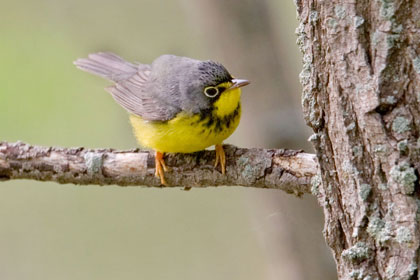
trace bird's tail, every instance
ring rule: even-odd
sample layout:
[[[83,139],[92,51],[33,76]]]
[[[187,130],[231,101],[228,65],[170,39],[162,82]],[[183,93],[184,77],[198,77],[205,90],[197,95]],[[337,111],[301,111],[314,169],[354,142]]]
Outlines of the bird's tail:
[[[120,57],[112,53],[106,52],[101,52],[88,55],[88,58],[83,58],[77,59],[74,63],[78,68],[85,71],[102,77],[109,80],[116,82],[122,80],[127,79],[136,73],[139,66],[126,61]]]

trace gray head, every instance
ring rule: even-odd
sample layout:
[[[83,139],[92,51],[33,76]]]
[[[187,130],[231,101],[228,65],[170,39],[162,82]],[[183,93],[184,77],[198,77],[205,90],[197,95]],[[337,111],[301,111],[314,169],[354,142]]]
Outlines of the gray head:
[[[153,62],[148,84],[147,90],[149,90],[161,98],[165,98],[168,105],[176,106],[184,111],[195,113],[211,108],[212,104],[218,99],[223,92],[223,88],[213,88],[223,83],[232,81],[232,77],[225,67],[219,63],[211,61],[201,61],[188,58],[171,55],[162,55]]]

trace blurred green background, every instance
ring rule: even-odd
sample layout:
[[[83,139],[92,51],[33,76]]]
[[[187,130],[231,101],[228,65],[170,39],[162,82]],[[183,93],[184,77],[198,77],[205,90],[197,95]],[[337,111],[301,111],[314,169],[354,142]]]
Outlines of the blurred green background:
[[[0,1],[0,141],[21,141],[37,145],[73,147],[82,146],[91,148],[108,147],[124,149],[137,147],[126,114],[103,89],[109,82],[75,69],[72,61],[91,52],[112,51],[130,60],[148,63],[161,54],[168,53],[222,62],[235,76],[251,80],[252,84],[243,91],[243,119],[236,133],[226,142],[245,147],[293,148],[311,150],[306,141],[309,134],[301,116],[298,76],[301,66],[294,30],[297,25],[293,1],[256,0],[238,1],[209,0],[141,1],[128,0],[118,1],[81,0],[65,1],[48,0],[28,1]],[[210,188],[185,192],[178,189],[155,189],[61,185],[29,181],[0,182],[0,279],[299,279],[336,279],[334,264],[322,237],[322,212],[312,197],[300,199],[276,191],[235,188]]]

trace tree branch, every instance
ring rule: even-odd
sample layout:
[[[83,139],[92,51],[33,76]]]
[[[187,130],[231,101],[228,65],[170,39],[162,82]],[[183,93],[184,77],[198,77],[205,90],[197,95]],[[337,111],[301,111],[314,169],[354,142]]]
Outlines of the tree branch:
[[[163,187],[154,175],[154,156],[152,152],[139,150],[120,151],[108,149],[63,148],[34,146],[19,142],[14,143],[0,142],[0,180],[23,179],[30,179],[42,181],[53,181],[63,184],[69,183],[81,185],[93,184],[100,185]],[[165,156],[165,160],[171,171],[164,174],[169,186],[197,187],[220,186],[241,186],[261,188],[279,189],[298,195],[310,192],[310,183],[312,176],[316,174],[318,168],[315,155],[290,150],[248,149],[239,148],[229,145],[225,145],[227,164],[226,175],[222,175],[220,171],[213,167],[215,158],[215,151],[203,151],[190,154],[169,154]]]

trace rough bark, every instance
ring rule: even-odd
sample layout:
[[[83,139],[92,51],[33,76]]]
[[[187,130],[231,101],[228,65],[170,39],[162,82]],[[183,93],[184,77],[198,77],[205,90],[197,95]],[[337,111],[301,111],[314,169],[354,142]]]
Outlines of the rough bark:
[[[325,214],[324,235],[334,254],[340,279],[419,279],[419,238],[418,219],[419,215],[420,125],[420,2],[380,0],[374,1],[300,1],[296,1],[300,25],[297,30],[299,45],[303,53],[304,68],[300,76],[303,87],[302,99],[305,119],[315,133],[311,138],[315,148],[320,166],[320,173],[313,182],[318,186],[316,194]]]
[[[162,187],[159,179],[154,176],[154,156],[152,152],[139,150],[123,151],[117,151],[110,149],[61,148],[33,146],[20,142],[12,143],[0,142],[0,180],[21,179],[31,179],[43,181],[54,181],[60,183],[107,185]],[[243,149],[228,145],[224,145],[227,161],[226,172],[225,176],[214,167],[215,155],[214,151],[204,151],[191,154],[171,154],[166,156],[165,160],[171,171],[165,173],[165,177],[169,186],[196,187],[221,186],[246,186],[250,187],[280,189],[298,195],[310,192],[310,180],[317,170],[317,163],[314,155],[291,150]]]

